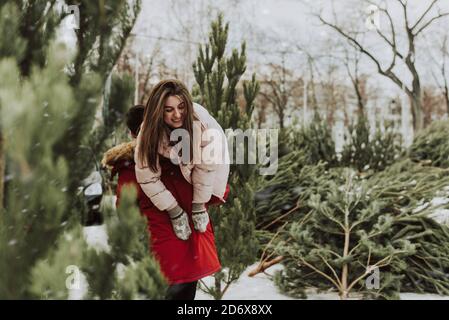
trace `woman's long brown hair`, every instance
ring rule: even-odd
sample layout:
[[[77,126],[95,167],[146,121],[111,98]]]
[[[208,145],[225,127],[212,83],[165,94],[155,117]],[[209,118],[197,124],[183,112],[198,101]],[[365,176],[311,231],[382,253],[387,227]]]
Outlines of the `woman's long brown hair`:
[[[170,96],[176,96],[182,100],[185,104],[186,112],[182,128],[186,130],[189,134],[190,140],[190,161],[193,156],[193,126],[194,116],[192,99],[190,94],[185,85],[181,82],[175,79],[161,80],[151,91],[145,108],[144,117],[141,129],[141,136],[140,147],[138,153],[138,157],[139,161],[146,164],[153,172],[157,172],[158,158],[158,149],[164,135],[170,136],[170,130],[168,126],[164,121],[164,108],[166,100]]]

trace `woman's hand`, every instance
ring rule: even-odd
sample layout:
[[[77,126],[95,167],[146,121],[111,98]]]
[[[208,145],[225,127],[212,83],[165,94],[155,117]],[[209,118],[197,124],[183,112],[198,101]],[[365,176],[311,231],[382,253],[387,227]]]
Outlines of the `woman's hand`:
[[[196,230],[202,233],[205,232],[209,223],[209,216],[204,203],[192,203],[192,218],[195,230]]]
[[[186,212],[185,212],[179,205],[174,208],[167,211],[170,217],[173,229],[177,237],[182,240],[186,240],[190,237],[191,233],[191,229],[189,223],[188,217]]]

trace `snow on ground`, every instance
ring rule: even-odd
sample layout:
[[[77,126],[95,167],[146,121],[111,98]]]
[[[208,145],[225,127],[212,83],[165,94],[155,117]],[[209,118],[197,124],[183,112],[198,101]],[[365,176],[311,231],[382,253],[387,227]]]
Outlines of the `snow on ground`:
[[[102,225],[85,227],[83,229],[83,233],[85,240],[89,247],[91,247],[99,251],[103,251],[110,252],[110,247],[108,243],[108,236],[107,232],[106,225]]]
[[[438,209],[433,212],[435,213],[430,214],[429,217],[442,224],[448,225],[449,227],[449,210],[447,209]]]
[[[266,274],[260,273],[253,277],[248,277],[247,274],[258,264],[255,264],[248,267],[243,273],[238,281],[230,286],[228,290],[224,295],[223,300],[299,300],[282,294],[279,290]],[[434,294],[401,293],[399,297],[403,300],[449,300],[449,296],[441,296]],[[339,297],[337,293],[308,293],[308,300],[339,300]],[[195,300],[211,300],[214,298],[198,289]],[[283,269],[281,265],[276,265],[267,270],[270,275],[274,275],[274,271]],[[210,284],[213,279],[212,277],[208,277],[202,280]]]
[[[225,294],[222,300],[292,300],[293,298],[281,294],[273,283],[266,274],[260,273],[253,277],[248,277],[247,274],[258,264],[254,264],[246,269],[237,282],[231,285]],[[214,298],[198,289],[196,296],[196,300],[210,300]],[[267,273],[273,275],[275,270],[279,270],[283,266],[276,265],[267,270]],[[207,277],[202,280],[208,285],[213,282],[213,277]]]
[[[444,224],[449,226],[449,209],[440,208],[436,208],[433,213],[430,214],[429,217],[432,218],[439,223]],[[446,195],[446,196],[433,198],[430,204],[434,207],[442,206],[448,203],[449,201],[448,195]]]
[[[104,251],[108,252],[110,251],[110,247],[108,243],[108,236],[107,232],[106,225],[101,225],[84,227],[82,231],[85,240],[88,246],[89,247],[94,249],[98,252]],[[68,290],[68,300],[80,300],[84,298],[87,293],[88,289],[88,283],[85,275],[79,270],[80,281],[78,285],[74,286]]]
[[[408,293],[401,293],[400,296],[402,300],[449,300],[449,296],[442,296],[435,294],[426,294]]]

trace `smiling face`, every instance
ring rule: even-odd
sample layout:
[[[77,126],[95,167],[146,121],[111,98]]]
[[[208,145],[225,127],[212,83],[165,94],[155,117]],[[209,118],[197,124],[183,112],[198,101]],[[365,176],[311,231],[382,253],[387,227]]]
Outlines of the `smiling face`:
[[[185,118],[186,112],[186,107],[184,102],[177,96],[169,96],[166,100],[164,108],[164,122],[169,126],[174,129],[182,127]]]
[[[193,109],[193,103],[192,98],[186,86],[178,80],[173,79],[162,80],[152,88],[145,109],[143,121],[139,135],[141,140],[141,148],[139,148],[138,158],[142,163],[146,162],[152,171],[158,171],[158,152],[162,142],[167,138],[167,134],[171,135],[170,129],[183,129],[188,133],[190,141],[190,160],[192,160],[193,154],[193,125],[194,119],[197,119]]]

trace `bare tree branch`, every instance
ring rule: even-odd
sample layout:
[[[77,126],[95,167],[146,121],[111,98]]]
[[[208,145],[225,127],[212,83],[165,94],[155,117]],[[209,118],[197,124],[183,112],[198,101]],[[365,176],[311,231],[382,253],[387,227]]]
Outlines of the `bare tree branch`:
[[[437,16],[436,16],[431,19],[422,27],[416,32],[413,34],[416,36],[420,33],[426,28],[433,22],[438,19],[442,18],[449,15],[449,12],[445,13],[441,13]]]
[[[417,21],[411,28],[413,31],[418,25],[424,18],[427,14],[438,1],[439,0],[433,0],[431,4],[429,6]]]
[[[397,75],[393,73],[392,69],[383,70],[383,69],[378,59],[374,57],[374,55],[370,52],[363,46],[356,39],[345,32],[338,26],[327,21],[323,19],[320,14],[318,17],[322,23],[330,27],[336,31],[345,38],[352,43],[363,53],[370,58],[372,62],[374,62],[377,67],[379,73],[390,78],[390,79],[400,87],[406,89],[407,93],[411,94],[411,92],[405,85],[397,76]],[[391,68],[391,63],[390,66]]]
[[[404,55],[399,52],[397,48],[396,37],[396,32],[394,26],[393,20],[390,14],[387,9],[381,8],[378,7],[376,3],[372,2],[374,1],[367,0],[366,2],[370,4],[374,5],[378,8],[380,12],[384,13],[387,17],[389,21],[391,34],[392,36],[392,40],[390,40],[383,34],[379,28],[376,28],[376,31],[379,36],[385,41],[389,44],[392,49],[393,53],[393,60],[391,64],[390,65],[389,69],[393,69],[395,62],[396,54],[399,58],[404,59]]]

